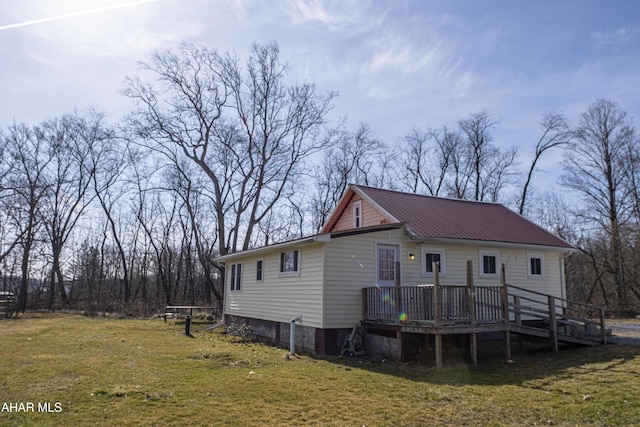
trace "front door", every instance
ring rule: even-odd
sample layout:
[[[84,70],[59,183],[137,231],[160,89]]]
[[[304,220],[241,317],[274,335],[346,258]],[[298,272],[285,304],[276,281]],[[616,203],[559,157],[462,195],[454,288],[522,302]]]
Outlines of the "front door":
[[[381,287],[390,286],[395,286],[398,272],[396,270],[396,262],[399,260],[398,255],[399,250],[398,246],[395,245],[377,244],[376,277],[376,284]]]

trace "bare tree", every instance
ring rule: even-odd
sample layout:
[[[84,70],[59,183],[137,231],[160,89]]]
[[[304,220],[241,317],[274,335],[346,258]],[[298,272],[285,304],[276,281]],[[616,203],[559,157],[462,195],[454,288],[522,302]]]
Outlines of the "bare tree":
[[[204,214],[210,210],[212,203],[208,203],[206,188],[206,181],[199,178],[195,164],[185,161],[175,163],[168,168],[164,179],[169,186],[167,190],[175,193],[182,201],[181,207],[185,212],[186,218],[182,225],[184,231],[188,234],[196,251],[197,259],[202,270],[209,292],[206,298],[210,301],[211,292],[218,301],[222,301],[222,292],[217,286],[215,274],[213,270],[213,259],[215,255],[215,246],[216,240],[214,235],[213,240],[206,236],[209,222]],[[191,223],[189,227],[186,223],[186,219]]]
[[[312,227],[314,232],[319,231],[337,204],[344,191],[350,183],[365,185],[380,185],[379,178],[382,174],[378,167],[383,159],[385,147],[374,135],[369,125],[362,122],[354,131],[346,130],[343,124],[339,129],[334,129],[331,135],[331,147],[324,152],[321,164],[315,169],[314,176],[315,192],[310,201],[312,214]]]
[[[447,193],[449,197],[460,199],[468,199],[469,186],[473,175],[473,159],[471,147],[460,139],[453,141],[456,144],[451,146],[450,157],[450,176],[447,181],[446,186]]]
[[[85,164],[85,173],[92,179],[92,191],[102,210],[113,240],[123,274],[118,280],[122,280],[124,302],[128,303],[131,296],[131,287],[128,262],[122,234],[117,217],[119,215],[118,208],[121,204],[121,200],[127,192],[125,182],[122,178],[131,162],[135,161],[135,157],[122,139],[115,137],[114,131],[104,128],[97,131],[103,133],[92,143],[88,144],[88,158]]]
[[[150,63],[144,63],[143,68],[156,76],[156,86],[145,83],[139,79],[128,79],[125,94],[137,101],[138,108],[129,118],[128,123],[135,136],[142,139],[148,147],[164,154],[172,161],[182,155],[198,166],[210,181],[216,216],[218,253],[224,254],[249,247],[255,228],[281,200],[289,195],[290,184],[300,173],[299,167],[306,158],[323,148],[327,143],[323,130],[324,120],[335,94],[318,95],[313,84],[286,85],[287,67],[281,60],[278,45],[272,44],[263,46],[255,44],[245,70],[240,65],[237,57],[190,45],[183,45],[178,52],[167,51],[154,57]]]
[[[517,174],[516,169],[518,162],[518,152],[517,148],[513,147],[501,150],[494,147],[493,154],[486,163],[484,174],[482,181],[481,200],[486,200],[487,195],[491,202],[499,202],[504,191],[507,186],[515,183],[515,178]]]
[[[483,201],[487,196],[494,202],[498,200],[499,196],[505,185],[511,182],[517,160],[517,148],[502,150],[492,144],[493,138],[491,131],[500,121],[491,118],[487,112],[483,111],[459,122],[459,127],[465,138],[465,146],[458,156],[463,159],[462,165],[464,166],[463,172],[468,172],[468,176],[462,176],[466,191],[466,185],[471,184],[473,193],[473,200]]]
[[[290,195],[290,182],[301,174],[299,168],[308,157],[326,147],[329,143],[324,134],[325,117],[331,107],[331,101],[336,94],[317,95],[314,85],[307,83],[291,86],[285,84],[287,66],[279,59],[279,47],[275,44],[262,46],[254,44],[247,66],[247,75],[243,80],[236,60],[229,58],[225,63],[225,75],[229,77],[238,117],[237,121],[246,142],[245,161],[239,191],[235,192],[237,198],[235,227],[242,223],[246,228],[242,250],[248,249],[255,226],[262,221],[282,198]],[[234,241],[238,238],[239,230],[235,230]],[[248,213],[243,220],[244,212]]]
[[[626,284],[622,237],[622,230],[632,214],[633,206],[628,202],[632,199],[628,183],[631,161],[629,153],[637,142],[636,131],[631,121],[617,103],[606,99],[599,99],[588,107],[587,111],[582,114],[580,122],[574,132],[574,140],[568,147],[565,160],[565,174],[561,180],[565,186],[578,192],[582,197],[584,204],[582,215],[586,220],[601,227],[608,239],[607,271],[612,278],[614,284],[618,309],[623,309],[627,303]]]
[[[500,122],[491,118],[487,111],[473,114],[470,118],[461,120],[459,124],[460,129],[466,137],[466,143],[469,147],[469,151],[471,172],[471,182],[474,191],[473,200],[483,200],[484,195],[483,184],[483,169],[496,152],[495,148],[491,143],[493,139],[491,130]]]
[[[49,308],[54,306],[56,293],[60,294],[60,300],[63,306],[69,306],[69,301],[65,286],[62,270],[62,251],[76,226],[95,196],[90,190],[95,172],[94,164],[91,158],[92,147],[112,136],[104,130],[103,116],[94,111],[89,111],[85,117],[77,113],[66,115],[61,118],[47,121],[39,128],[47,142],[47,155],[49,159],[46,178],[49,190],[43,207],[40,211],[51,249],[52,264],[50,281]]]
[[[571,136],[571,131],[563,114],[555,112],[544,114],[542,119],[539,123],[542,130],[542,134],[536,144],[534,156],[529,168],[526,181],[523,187],[518,206],[519,215],[523,215],[525,210],[528,192],[534,172],[538,162],[543,154],[547,151],[559,147],[564,146],[570,142]]]
[[[460,132],[449,130],[445,124],[441,129],[431,129],[425,132],[414,127],[401,141],[401,164],[404,165],[402,179],[414,193],[420,192],[435,196],[439,196],[444,188],[454,161],[454,154],[462,142]]]
[[[5,139],[7,146],[7,154],[13,161],[9,180],[13,195],[10,200],[12,206],[7,211],[17,233],[22,251],[21,262],[21,279],[17,304],[17,311],[25,312],[26,307],[29,280],[30,276],[29,272],[32,250],[36,242],[36,237],[41,225],[40,216],[41,204],[49,188],[45,180],[46,169],[50,159],[46,157],[46,142],[40,129],[32,129],[24,124],[20,125],[13,124],[9,129]]]

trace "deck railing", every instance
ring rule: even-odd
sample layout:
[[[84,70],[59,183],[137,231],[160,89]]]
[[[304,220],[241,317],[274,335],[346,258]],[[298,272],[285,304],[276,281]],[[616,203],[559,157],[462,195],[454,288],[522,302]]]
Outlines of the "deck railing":
[[[500,321],[504,320],[501,302],[500,286],[477,286],[473,288],[473,293],[470,298],[468,286],[446,286],[442,285],[438,287],[438,301],[440,309],[437,314],[436,306],[435,289],[434,285],[421,285],[419,286],[382,287],[371,287],[363,289],[363,318],[370,320],[396,320],[416,322],[469,323],[474,321],[479,323]],[[473,312],[470,306],[470,300],[473,300]]]
[[[431,285],[363,288],[363,320],[372,321],[387,321],[393,323],[420,323],[428,325],[481,324],[507,321],[503,313],[507,312],[513,328],[523,326],[523,319],[527,319],[528,325],[534,325],[536,321],[541,322],[541,329],[550,330],[553,336],[561,334],[577,337],[600,337],[601,343],[606,343],[605,312],[603,308],[568,300],[507,284],[503,286],[459,286],[443,285],[437,286]],[[589,309],[598,313],[590,319],[579,315]],[[557,338],[553,339],[557,348]]]

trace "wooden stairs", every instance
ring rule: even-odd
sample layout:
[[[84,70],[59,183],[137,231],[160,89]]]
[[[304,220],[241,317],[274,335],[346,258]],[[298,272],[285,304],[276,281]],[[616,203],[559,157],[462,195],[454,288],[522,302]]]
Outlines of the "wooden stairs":
[[[607,335],[611,332],[606,329],[605,320],[605,308],[568,300],[510,285],[506,285],[507,293],[504,310],[510,315],[506,332],[551,340],[555,352],[558,350],[558,343],[562,342],[581,345],[596,345],[607,344]]]

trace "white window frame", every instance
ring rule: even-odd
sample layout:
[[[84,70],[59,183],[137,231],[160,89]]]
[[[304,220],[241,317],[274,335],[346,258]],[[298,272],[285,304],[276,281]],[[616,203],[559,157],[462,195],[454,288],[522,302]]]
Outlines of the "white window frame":
[[[256,280],[257,282],[261,282],[264,281],[264,265],[265,267],[264,259],[259,259],[257,260],[256,261]],[[262,269],[258,270],[258,266],[259,262],[261,264],[261,268]],[[258,271],[260,271],[260,278],[258,278]]]
[[[399,271],[396,267],[398,262],[401,262],[400,257],[402,252],[402,248],[400,245],[386,241],[375,242],[375,259],[374,278],[376,285],[383,286],[395,286],[398,274],[401,274],[402,268],[401,264]],[[393,267],[394,275],[394,280],[389,280],[381,281],[379,278],[380,259],[379,254],[379,250],[381,246],[387,247],[387,249],[393,249],[394,253]]]
[[[492,249],[479,249],[479,276],[489,278],[495,278],[499,276],[500,262],[499,251]],[[484,256],[491,256],[495,257],[495,273],[486,273],[484,270]]]
[[[237,292],[242,291],[242,274],[244,273],[243,262],[239,262],[237,263],[231,264],[230,269],[230,291]],[[238,274],[238,265],[240,268],[240,274]]]
[[[541,252],[527,252],[527,270],[529,278],[544,278],[544,254]],[[540,274],[534,274],[531,267],[531,259],[540,259]]]
[[[446,271],[445,250],[441,247],[429,247],[425,246],[421,248],[421,272],[422,276],[427,277],[433,277],[433,272],[427,272],[427,263],[425,259],[426,254],[440,254],[439,276],[446,276]]]
[[[353,227],[355,228],[359,228],[363,227],[363,221],[362,204],[362,200],[358,200],[353,202]]]
[[[280,252],[280,255],[278,259],[279,265],[279,276],[299,276],[301,269],[301,253],[300,249],[292,249],[292,250]],[[290,271],[283,271],[284,265],[284,260],[283,256],[288,253],[292,253],[292,252],[296,254],[296,258],[294,266],[297,269]]]

